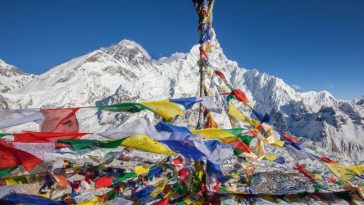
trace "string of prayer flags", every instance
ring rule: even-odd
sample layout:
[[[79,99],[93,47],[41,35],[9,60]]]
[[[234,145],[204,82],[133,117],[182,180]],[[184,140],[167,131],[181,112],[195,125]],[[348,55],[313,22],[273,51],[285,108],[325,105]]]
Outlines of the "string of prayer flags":
[[[14,137],[14,142],[30,143],[39,142],[54,142],[61,139],[79,139],[83,136],[88,134],[90,133],[77,133],[79,132],[73,133],[67,133],[47,132],[36,132],[28,131],[24,131],[21,133],[16,133],[12,134]]]
[[[172,155],[176,153],[170,150],[164,145],[157,141],[145,135],[135,135],[133,136],[132,136],[121,139],[110,141],[87,140],[59,140],[59,142],[66,143],[71,145],[73,149],[78,150],[79,150],[92,147],[111,148],[115,148],[119,146],[131,147],[136,149],[153,153],[168,155]]]

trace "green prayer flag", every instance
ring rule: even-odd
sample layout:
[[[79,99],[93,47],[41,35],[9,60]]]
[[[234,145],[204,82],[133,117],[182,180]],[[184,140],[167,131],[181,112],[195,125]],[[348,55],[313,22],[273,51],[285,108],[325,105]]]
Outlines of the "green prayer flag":
[[[242,150],[234,149],[234,151],[233,151],[235,155],[239,156],[240,155],[244,152],[240,151]]]
[[[321,187],[317,182],[313,182],[314,193],[315,192],[320,192],[321,188]]]
[[[6,175],[8,174],[17,168],[17,166],[13,166],[15,167],[1,168],[0,169],[0,178],[1,178]]]
[[[228,192],[226,188],[221,186],[220,188],[219,186],[219,191],[222,192]]]
[[[88,148],[93,147],[98,147],[100,143],[98,140],[77,140],[61,139],[63,140],[59,140],[59,142],[69,144],[72,146],[72,149],[77,151]]]
[[[114,189],[110,191],[106,194],[106,197],[107,195],[106,200],[110,200],[114,199],[119,196],[119,191],[117,191]]]
[[[144,105],[139,103],[129,102],[123,102],[125,103],[120,103],[116,104],[101,106],[97,106],[99,109],[111,111],[118,112],[129,112],[134,113],[139,112],[143,110],[149,110],[153,111],[150,108]]]
[[[232,93],[228,95],[227,98],[227,104],[229,104],[229,103],[233,98],[234,100],[234,95]]]
[[[253,137],[245,135],[237,135],[238,138],[245,143],[245,144],[250,145],[250,144],[253,139]]]
[[[230,129],[223,129],[226,131],[232,133],[232,134],[237,136],[241,134],[241,132],[245,129],[243,128],[234,128]]]
[[[74,150],[78,151],[83,149],[95,147],[106,148],[116,148],[121,145],[122,141],[124,141],[126,138],[122,139],[120,139],[111,141],[107,141],[91,140],[82,140],[84,139],[78,140],[72,140],[67,139],[59,140],[59,142],[70,144]]]
[[[103,142],[105,141],[100,142],[100,147],[103,148],[116,148],[121,145],[121,143],[127,138],[122,138],[124,139],[120,139],[112,141],[107,141]]]
[[[132,172],[124,172],[126,173],[122,173],[118,178],[114,179],[114,183],[115,182],[117,183],[128,179],[137,177],[136,173]]]
[[[10,133],[0,133],[0,138],[8,135],[13,135]]]

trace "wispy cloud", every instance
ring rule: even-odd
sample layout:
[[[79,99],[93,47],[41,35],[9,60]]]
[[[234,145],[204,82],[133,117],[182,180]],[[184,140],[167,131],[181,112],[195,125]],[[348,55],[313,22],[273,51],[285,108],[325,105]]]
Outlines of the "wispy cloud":
[[[303,89],[302,86],[296,84],[292,84],[291,87],[292,87],[296,90],[302,90]]]

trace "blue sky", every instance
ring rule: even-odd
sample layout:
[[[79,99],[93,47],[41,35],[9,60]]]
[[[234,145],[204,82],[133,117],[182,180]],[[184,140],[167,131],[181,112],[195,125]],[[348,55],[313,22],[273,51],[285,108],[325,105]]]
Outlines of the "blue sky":
[[[214,25],[219,40],[228,58],[235,60],[243,67],[269,73],[284,79],[289,85],[294,85],[302,91],[315,90],[328,90],[338,98],[351,99],[364,94],[363,78],[364,74],[364,0],[215,0]],[[0,0],[0,58],[26,72],[39,74],[63,62],[101,47],[116,43],[123,39],[131,39],[141,44],[153,57],[168,56],[175,52],[187,52],[198,40],[196,25],[197,19],[191,0],[141,0],[137,1],[123,0],[58,0]]]

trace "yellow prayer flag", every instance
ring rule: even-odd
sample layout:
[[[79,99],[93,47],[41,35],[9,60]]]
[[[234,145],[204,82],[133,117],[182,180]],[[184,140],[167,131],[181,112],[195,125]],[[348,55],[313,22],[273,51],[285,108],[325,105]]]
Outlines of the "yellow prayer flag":
[[[235,179],[240,179],[240,177],[237,173],[233,172],[229,175]]]
[[[160,193],[163,192],[163,191],[165,187],[168,182],[168,180],[166,179],[164,179],[160,181],[153,185],[155,187],[156,187],[152,192],[150,195],[150,196],[155,197]]]
[[[138,176],[141,175],[145,174],[149,172],[149,167],[145,165],[137,165],[134,169],[134,171]]]
[[[252,126],[252,127],[256,127],[260,125],[260,122],[256,120],[250,118],[241,113],[234,105],[235,104],[231,103],[228,109],[228,114],[233,117],[237,120],[239,120],[248,124]]]
[[[197,201],[191,201],[193,200],[186,198],[188,199],[186,199],[183,201],[181,201],[187,205],[203,205],[203,202]]]
[[[5,179],[6,184],[8,185],[12,185],[19,184],[18,181],[13,178],[7,178],[9,179]]]
[[[284,141],[278,140],[275,142],[271,144],[279,147],[283,147],[285,143]]]
[[[200,162],[199,161],[195,161],[195,166],[198,179],[201,180],[203,176],[204,172],[203,168]]]
[[[348,170],[352,172],[358,176],[360,176],[364,174],[364,164],[359,164],[361,165],[356,165],[347,167],[347,171]]]
[[[316,179],[321,180],[319,181],[323,181],[323,179],[321,175],[319,174],[314,174]]]
[[[283,141],[277,140],[275,136],[273,135],[270,136],[266,138],[264,138],[263,142],[269,144],[274,145],[279,147],[283,147],[285,142]]]
[[[93,198],[89,200],[79,203],[77,204],[80,205],[102,205],[104,203],[102,199],[96,196],[96,197]]]
[[[149,152],[160,154],[169,155],[174,155],[175,153],[164,145],[145,135],[135,135],[125,139],[121,144],[122,146],[131,147],[140,150],[144,151]]]
[[[170,122],[174,120],[176,116],[182,116],[184,112],[180,105],[171,102],[167,100],[163,100],[159,101],[155,101],[145,102],[140,103],[150,108],[154,112],[164,118],[165,120]]]
[[[206,128],[208,129],[194,130],[190,131],[194,134],[198,134],[199,135],[203,138],[208,139],[217,139],[225,143],[231,143],[237,140],[238,138],[234,135],[231,133],[227,131],[216,128]]]
[[[264,158],[269,161],[272,161],[278,158],[277,157],[276,155],[265,155]]]
[[[338,163],[325,163],[330,170],[342,181],[345,182],[351,182],[355,177],[355,175],[344,166]]]

